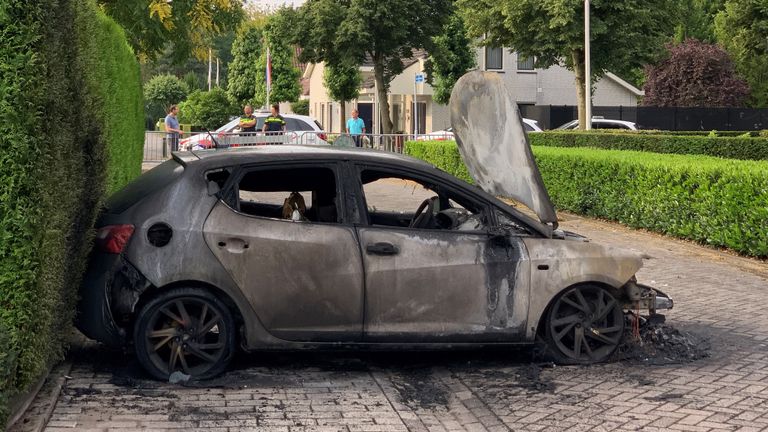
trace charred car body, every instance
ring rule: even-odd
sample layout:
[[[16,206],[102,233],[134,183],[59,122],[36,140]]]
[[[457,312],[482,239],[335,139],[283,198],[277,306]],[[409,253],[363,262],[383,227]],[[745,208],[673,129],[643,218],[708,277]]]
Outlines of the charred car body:
[[[555,214],[532,157],[517,109],[500,81],[478,72],[464,77],[457,84],[452,97],[452,119],[464,159],[480,188],[470,185],[423,162],[395,154],[353,149],[281,146],[177,154],[111,197],[100,219],[97,243],[82,290],[78,326],[87,336],[113,346],[134,345],[138,359],[151,374],[162,379],[177,370],[202,379],[222,372],[238,345],[247,350],[294,349],[323,346],[376,345],[406,347],[437,347],[476,344],[530,344],[543,338],[559,360],[578,364],[608,359],[619,344],[624,331],[626,310],[671,308],[670,298],[637,282],[634,276],[643,263],[640,255],[587,242],[583,237],[557,229]],[[540,220],[527,216],[493,196],[508,195],[533,209]]]

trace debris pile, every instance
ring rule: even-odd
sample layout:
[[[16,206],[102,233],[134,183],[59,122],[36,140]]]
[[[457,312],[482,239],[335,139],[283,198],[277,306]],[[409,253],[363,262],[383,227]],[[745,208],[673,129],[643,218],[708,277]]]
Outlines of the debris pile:
[[[617,351],[617,360],[633,360],[655,365],[676,364],[689,362],[709,357],[710,353],[710,342],[705,338],[689,332],[679,330],[665,323],[662,315],[656,315],[646,319],[641,319],[638,337],[632,334],[631,325],[627,325],[624,341]]]

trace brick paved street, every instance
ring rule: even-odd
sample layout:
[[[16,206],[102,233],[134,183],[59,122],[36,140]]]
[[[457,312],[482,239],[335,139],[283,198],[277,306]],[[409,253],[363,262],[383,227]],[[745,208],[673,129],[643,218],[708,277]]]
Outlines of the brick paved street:
[[[666,365],[651,365],[635,361],[584,367],[569,366],[541,367],[532,363],[530,349],[425,353],[286,353],[239,356],[231,372],[204,387],[184,387],[147,380],[132,356],[113,353],[92,345],[74,349],[71,377],[60,396],[46,432],[78,430],[123,431],[145,428],[154,430],[175,429],[215,431],[387,431],[628,430],[747,431],[768,429],[768,299],[768,265],[612,224],[565,216],[564,227],[584,234],[598,242],[643,250],[654,257],[638,275],[640,280],[661,288],[675,298],[675,309],[667,314],[667,323],[708,339],[711,346],[711,357],[689,363]]]

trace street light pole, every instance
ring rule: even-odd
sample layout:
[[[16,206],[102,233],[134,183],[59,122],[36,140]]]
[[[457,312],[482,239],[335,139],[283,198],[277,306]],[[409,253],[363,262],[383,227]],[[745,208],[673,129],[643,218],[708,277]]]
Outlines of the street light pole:
[[[585,0],[584,5],[584,11],[585,15],[584,22],[585,31],[584,48],[584,60],[585,90],[585,106],[586,130],[591,130],[592,123],[591,121],[592,117],[591,84],[591,63],[590,40],[590,0]]]

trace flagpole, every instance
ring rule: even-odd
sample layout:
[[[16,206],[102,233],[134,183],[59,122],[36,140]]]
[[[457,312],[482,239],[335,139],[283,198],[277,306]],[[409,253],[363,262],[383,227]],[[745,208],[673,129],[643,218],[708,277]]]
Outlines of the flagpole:
[[[270,105],[271,81],[271,57],[269,45],[267,45],[267,50],[266,73],[266,108],[269,109]]]

